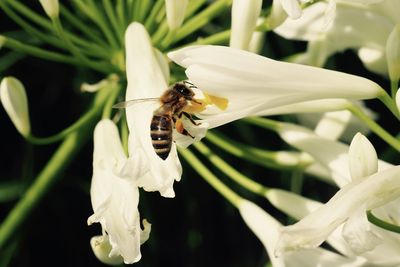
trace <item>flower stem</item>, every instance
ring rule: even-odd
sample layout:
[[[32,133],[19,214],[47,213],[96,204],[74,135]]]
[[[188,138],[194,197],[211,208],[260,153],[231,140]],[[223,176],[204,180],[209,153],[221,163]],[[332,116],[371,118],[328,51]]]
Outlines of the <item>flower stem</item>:
[[[396,118],[400,120],[400,114],[394,101],[390,96],[385,90],[381,89],[379,93],[378,98],[396,117]],[[393,95],[393,90],[392,93]]]
[[[257,117],[250,117],[252,118],[247,118],[242,121],[261,127],[265,129],[276,131],[279,127],[279,122],[269,119]]]
[[[14,207],[4,220],[0,226],[0,250],[4,249],[7,245],[7,242],[15,233],[33,210],[43,198],[48,191],[50,190],[74,156],[88,139],[91,136],[92,130],[100,112],[102,106],[109,92],[105,90],[96,96],[94,110],[98,111],[92,114],[90,121],[74,132],[70,133],[57,150],[37,177],[33,183]]]
[[[400,233],[400,227],[399,225],[395,225],[384,221],[375,216],[372,212],[373,211],[367,211],[367,215],[368,221],[377,226],[381,228],[392,232],[399,233]]]
[[[396,98],[396,94],[398,90],[398,81],[396,80],[391,80],[391,93],[392,99],[395,99]]]
[[[200,174],[203,179],[207,182],[218,192],[235,207],[238,207],[238,205],[242,199],[242,198],[223,183],[195,156],[190,150],[186,149],[179,148],[178,150],[188,163]]]
[[[154,31],[155,24],[156,20],[155,19],[157,15],[158,15],[160,11],[164,6],[165,0],[156,0],[158,1],[154,4],[152,9],[144,24],[148,32],[151,33]]]
[[[361,120],[376,134],[388,144],[398,151],[400,152],[400,141],[394,137],[368,116],[357,106],[353,104],[348,105],[348,109],[350,112]]]
[[[251,192],[252,192],[261,196],[265,196],[265,195],[268,190],[268,188],[263,185],[256,182],[239,172],[230,165],[225,162],[224,160],[214,153],[205,145],[202,142],[194,143],[194,147],[208,159],[212,163],[219,169],[223,172],[230,178]]]
[[[197,45],[218,44],[226,44],[230,38],[231,30],[224,30],[226,31],[219,32],[209,36],[205,38],[198,38],[196,41],[184,46]]]
[[[124,32],[125,30],[123,26],[119,24],[115,11],[113,8],[111,3],[110,0],[105,0],[101,1],[103,2],[104,9],[110,21],[114,31],[117,33],[118,39],[117,37],[118,43],[118,45],[122,47],[124,40]]]
[[[220,13],[228,8],[231,4],[233,0],[218,0],[213,3],[206,8],[195,16],[186,22],[177,32],[174,38],[173,43],[174,43],[184,38],[192,33],[206,24],[216,16],[220,14]]]

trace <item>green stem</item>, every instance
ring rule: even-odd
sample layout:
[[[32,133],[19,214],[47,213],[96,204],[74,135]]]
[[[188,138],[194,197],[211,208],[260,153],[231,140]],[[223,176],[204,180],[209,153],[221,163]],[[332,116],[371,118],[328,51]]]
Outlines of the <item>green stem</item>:
[[[160,10],[164,7],[165,0],[156,0],[158,1],[154,4],[152,9],[144,24],[146,28],[149,33],[153,33],[156,23],[155,17],[159,14]]]
[[[244,144],[235,141],[215,131],[211,132],[209,131],[207,134],[206,139],[225,151],[235,156],[245,160],[263,167],[276,169],[283,170],[291,170],[299,168],[299,166],[307,166],[310,162],[306,158],[302,157],[300,153],[296,152],[284,152],[285,158],[290,157],[290,161],[283,162],[280,158],[281,152],[273,152],[264,150]]]
[[[47,17],[42,17],[44,16],[39,15],[23,4],[21,2],[13,0],[7,0],[7,3],[22,14],[34,22],[46,29],[51,31],[52,27],[52,26]]]
[[[212,187],[234,206],[237,207],[242,199],[241,197],[229,188],[216,177],[191,151],[187,149],[183,149],[179,148],[178,150],[180,153],[195,171],[197,171],[205,181],[209,183]]]
[[[115,103],[116,100],[120,94],[122,87],[121,85],[117,85],[113,90],[104,107],[102,116],[103,120],[105,118],[111,118],[111,115],[112,107]]]
[[[224,30],[226,31],[219,32],[209,36],[205,38],[198,38],[196,41],[184,46],[198,45],[217,44],[224,44],[228,43],[230,36],[231,30]]]
[[[186,22],[184,24],[177,32],[173,41],[175,43],[189,35],[198,29],[202,27],[230,6],[233,0],[218,0],[209,6]]]
[[[279,122],[269,119],[258,117],[253,117],[249,118],[245,118],[243,121],[247,123],[248,123],[264,128],[264,129],[276,131],[279,127]]]
[[[106,13],[112,25],[114,30],[117,34],[118,38],[117,39],[119,43],[119,47],[120,45],[122,48],[123,42],[125,28],[121,27],[117,19],[115,11],[112,6],[110,0],[103,0],[103,5]]]
[[[92,134],[92,130],[100,112],[96,112],[91,118],[90,122],[73,132],[65,139],[29,188],[0,225],[0,250],[5,248],[10,237],[14,235],[15,233],[46,194],[52,187],[58,179],[63,171],[74,157],[75,155]],[[94,109],[100,111],[102,105],[107,97],[108,91],[105,90],[96,96]]]
[[[396,99],[396,94],[398,90],[398,81],[391,81],[391,93],[392,99]]]
[[[116,11],[120,27],[120,28],[125,30],[126,27],[128,22],[128,20],[125,10],[126,12],[126,1],[124,0],[117,0],[116,3]]]
[[[65,55],[55,52],[53,52],[38,48],[34,46],[17,41],[17,40],[6,37],[5,41],[4,46],[9,48],[13,50],[28,54],[45,59],[53,61],[77,65],[80,65],[80,61],[76,59],[69,56]]]
[[[396,118],[400,120],[400,114],[395,102],[385,90],[381,89],[377,98],[396,116]]]
[[[394,137],[368,116],[362,111],[362,109],[357,106],[353,104],[350,104],[348,108],[350,112],[361,120],[376,134],[388,144],[400,152],[400,141]]]
[[[396,233],[400,233],[400,227],[399,225],[395,225],[384,221],[373,215],[372,211],[368,210],[370,211],[367,211],[367,215],[368,221],[377,226],[383,229]]]
[[[220,170],[226,174],[230,178],[243,187],[252,192],[259,195],[264,197],[268,189],[268,188],[254,181],[248,177],[239,172],[230,165],[228,164],[221,158],[210,150],[207,146],[200,142],[194,144],[195,148],[201,153],[212,163]]]

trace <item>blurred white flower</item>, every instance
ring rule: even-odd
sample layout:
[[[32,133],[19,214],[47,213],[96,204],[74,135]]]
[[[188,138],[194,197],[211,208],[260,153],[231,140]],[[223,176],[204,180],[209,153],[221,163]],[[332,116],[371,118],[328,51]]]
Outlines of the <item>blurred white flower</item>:
[[[116,125],[111,120],[103,119],[96,126],[94,133],[93,174],[90,193],[94,214],[88,218],[88,225],[97,222],[101,224],[103,233],[103,242],[108,242],[111,246],[107,258],[104,254],[105,244],[95,243],[102,246],[93,248],[97,256],[103,261],[114,262],[120,255],[126,264],[138,262],[141,258],[140,245],[145,242],[148,238],[151,227],[147,222],[143,221],[144,230],[141,229],[139,211],[138,213],[139,192],[137,184],[135,180],[129,177],[121,177],[117,174],[120,174],[128,163],[133,171],[135,169],[135,175],[142,175],[141,161],[138,157],[135,161],[128,162],[123,150]],[[99,241],[99,237],[95,240]]]
[[[25,89],[22,83],[17,79],[13,77],[6,77],[2,79],[0,86],[0,100],[4,108],[14,125],[22,136],[29,136],[31,131],[29,115],[28,103],[26,94]]]
[[[387,40],[386,47],[386,58],[388,66],[389,78],[390,76],[391,81],[395,83],[397,88],[397,85],[400,78],[400,23],[398,23],[393,29],[389,36]]]
[[[308,64],[320,66],[324,64],[328,57],[338,51],[342,51],[349,48],[357,50],[360,58],[369,70],[382,74],[387,74],[387,66],[385,58],[386,42],[390,33],[396,24],[400,22],[400,17],[397,12],[400,8],[400,1],[394,0],[356,1],[354,0],[350,1],[337,1],[336,6],[336,10],[333,14],[332,21],[327,26],[326,19],[326,11],[328,3],[321,1],[316,3],[305,9],[302,17],[297,20],[287,20],[280,26],[275,29],[275,32],[286,38],[309,41],[306,58],[303,62]]]
[[[197,115],[209,124],[211,128],[248,116],[267,113],[269,109],[275,108],[306,101],[335,98],[358,99],[367,99],[376,97],[382,89],[375,83],[364,78],[339,72],[296,64],[277,61],[248,52],[228,47],[218,46],[195,46],[169,53],[169,57],[178,64],[186,68],[186,75],[199,89],[208,94],[227,99],[228,105],[226,111],[211,107]]]

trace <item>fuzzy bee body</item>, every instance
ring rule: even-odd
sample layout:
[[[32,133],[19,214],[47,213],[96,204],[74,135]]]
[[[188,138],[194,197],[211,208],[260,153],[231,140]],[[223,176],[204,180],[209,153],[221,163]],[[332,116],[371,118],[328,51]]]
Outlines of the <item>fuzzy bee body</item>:
[[[150,127],[150,131],[152,143],[155,152],[161,159],[165,160],[168,156],[170,152],[172,143],[172,117],[169,115],[156,114],[158,113],[156,111],[155,114],[152,118]]]

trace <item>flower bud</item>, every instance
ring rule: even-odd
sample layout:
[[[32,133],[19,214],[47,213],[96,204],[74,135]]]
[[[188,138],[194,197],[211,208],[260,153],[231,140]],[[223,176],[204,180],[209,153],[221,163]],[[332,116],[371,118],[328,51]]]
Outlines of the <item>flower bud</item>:
[[[392,31],[389,36],[386,43],[386,55],[388,67],[389,76],[391,81],[397,84],[400,77],[400,24],[397,24]]]
[[[182,24],[184,20],[186,9],[188,4],[188,0],[165,0],[166,8],[166,12],[167,20],[169,27],[171,31],[178,29]]]
[[[268,23],[268,28],[272,30],[279,26],[286,20],[288,16],[284,9],[283,8],[279,0],[274,0],[272,4],[272,7],[271,12],[268,18],[267,17]]]
[[[371,175],[377,172],[378,168],[378,161],[377,154],[373,146],[370,142],[365,136],[358,132],[354,137],[350,145],[349,150],[349,164],[350,174],[353,181],[358,180]]]
[[[262,1],[260,0],[234,0],[232,6],[232,20],[230,42],[230,47],[246,50],[248,50],[249,44],[255,28],[256,26],[257,20],[261,11]]]
[[[15,78],[11,77],[6,77],[1,81],[0,88],[0,99],[3,106],[13,123],[19,132],[24,136],[28,136],[30,133],[30,124],[27,98],[24,86],[20,81]]]
[[[109,241],[109,239],[107,235],[102,235],[104,236],[95,236],[91,238],[90,242],[93,252],[98,259],[100,261],[105,264],[110,265],[119,265],[123,263],[123,258],[119,255],[110,256],[110,254],[112,247]]]
[[[53,19],[58,17],[59,15],[59,1],[57,0],[39,0],[39,1],[43,8],[49,18]]]

